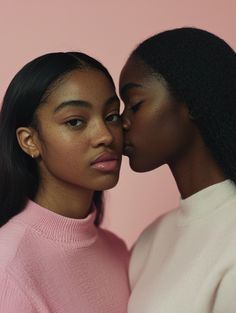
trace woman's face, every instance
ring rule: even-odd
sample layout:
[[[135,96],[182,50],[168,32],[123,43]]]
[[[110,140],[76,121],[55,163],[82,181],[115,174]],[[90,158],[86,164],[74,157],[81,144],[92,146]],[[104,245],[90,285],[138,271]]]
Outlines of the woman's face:
[[[153,75],[143,61],[137,58],[131,57],[123,68],[120,78],[120,94],[125,106],[123,114],[123,124],[125,132],[124,152],[129,158],[131,168],[135,171],[140,172],[150,171],[166,163],[170,164],[178,160],[192,141],[196,129],[189,117],[187,107],[182,103],[178,103],[171,95],[163,78]]]
[[[100,71],[90,69],[88,70],[75,70],[67,75],[52,91],[50,95],[37,111],[36,115],[39,125],[36,138],[39,153],[38,164],[42,178],[42,182],[48,186],[52,184],[60,186],[81,188],[91,190],[105,190],[113,187],[118,181],[120,167],[123,142],[122,133],[122,127],[119,114],[120,103],[113,86],[105,74]]]

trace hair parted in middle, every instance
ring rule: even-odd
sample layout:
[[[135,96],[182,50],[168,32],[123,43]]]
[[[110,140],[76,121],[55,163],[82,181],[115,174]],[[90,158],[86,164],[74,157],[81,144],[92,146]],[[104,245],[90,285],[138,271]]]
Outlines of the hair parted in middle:
[[[38,189],[40,177],[35,159],[25,153],[19,146],[16,135],[16,129],[20,127],[32,127],[36,129],[39,125],[37,119],[36,112],[39,107],[46,99],[57,85],[61,82],[66,75],[74,70],[81,69],[94,69],[103,72],[115,88],[113,80],[107,69],[97,60],[81,52],[56,52],[43,55],[26,64],[15,76],[11,82],[4,97],[0,117],[0,170],[1,174],[0,187],[0,201],[1,205],[0,212],[0,226],[6,223],[12,217],[21,211],[24,207],[28,198],[33,199]],[[103,214],[102,191],[95,191],[93,200],[97,208],[97,213],[95,221],[96,226],[100,224]]]

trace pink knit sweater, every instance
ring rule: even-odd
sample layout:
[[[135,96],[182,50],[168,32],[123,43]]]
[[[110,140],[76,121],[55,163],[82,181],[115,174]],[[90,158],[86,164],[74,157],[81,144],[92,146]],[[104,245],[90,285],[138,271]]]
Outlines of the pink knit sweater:
[[[126,313],[129,291],[127,276],[128,253],[124,243],[113,234],[105,230],[100,229],[94,226],[95,213],[90,214],[87,218],[80,220],[64,217],[42,207],[29,200],[27,207],[0,229],[0,313],[7,313]]]

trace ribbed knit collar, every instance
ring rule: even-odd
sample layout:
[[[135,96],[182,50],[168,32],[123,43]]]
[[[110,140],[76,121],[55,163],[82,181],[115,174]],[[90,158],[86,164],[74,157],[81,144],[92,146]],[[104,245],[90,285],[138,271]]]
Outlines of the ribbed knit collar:
[[[56,242],[60,242],[66,244],[73,244],[79,247],[85,247],[90,245],[96,240],[97,236],[97,228],[94,224],[96,214],[95,210],[85,218],[81,219],[69,218],[58,214],[47,209],[43,207],[30,200],[29,200],[24,210],[19,214],[14,219],[29,226],[39,233],[43,236],[47,238]]]
[[[234,183],[230,180],[225,180],[225,181],[212,185],[200,191],[185,199],[180,199],[180,208],[178,211],[178,222],[181,224],[187,224],[193,220],[200,219],[204,218],[213,212],[220,208],[226,203],[231,200],[231,198],[236,196],[236,187]]]

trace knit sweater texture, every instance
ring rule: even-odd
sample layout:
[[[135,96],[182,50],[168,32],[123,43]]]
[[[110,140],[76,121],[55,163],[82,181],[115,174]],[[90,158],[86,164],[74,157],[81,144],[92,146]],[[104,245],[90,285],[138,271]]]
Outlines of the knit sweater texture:
[[[128,260],[128,252],[124,243],[113,234],[94,225],[95,211],[84,219],[75,219],[62,216],[40,206],[30,200],[25,209],[0,228],[0,313],[7,313],[126,313],[129,291],[127,274]]]
[[[145,230],[137,242],[133,250],[129,273],[132,292],[128,308],[128,313],[230,313],[236,313],[236,187],[230,180],[213,185],[195,194],[184,200],[180,200],[179,208],[159,218]]]

